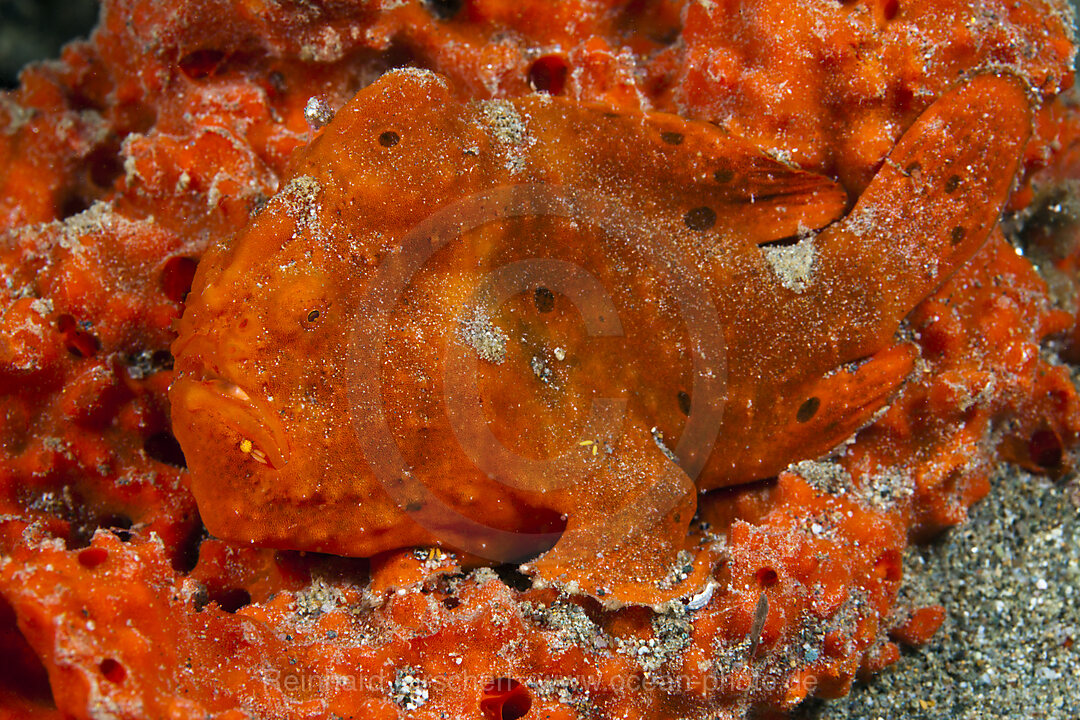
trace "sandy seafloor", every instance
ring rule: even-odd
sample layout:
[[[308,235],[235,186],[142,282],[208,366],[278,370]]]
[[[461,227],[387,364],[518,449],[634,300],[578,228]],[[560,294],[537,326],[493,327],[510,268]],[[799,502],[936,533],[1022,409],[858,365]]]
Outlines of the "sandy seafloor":
[[[941,603],[948,613],[943,626],[925,647],[904,652],[899,662],[866,684],[857,684],[848,697],[828,702],[810,701],[796,716],[802,720],[973,720],[987,718],[1080,720],[1080,477],[1054,481],[1004,466],[999,472],[990,495],[971,509],[968,522],[946,532],[930,544],[908,548],[903,594],[920,604]]]
[[[986,718],[1080,720],[1080,476],[1055,481],[1003,466],[997,475],[991,495],[971,509],[969,522],[948,531],[928,545],[909,548],[905,564],[904,595],[916,604],[942,604],[947,612],[943,627],[924,648],[905,650],[899,662],[866,684],[858,683],[848,697],[827,702],[811,700],[795,713],[798,720],[980,720]],[[48,0],[0,0],[0,88],[14,85],[14,68],[37,53],[39,57],[55,56],[61,39],[78,33],[69,27],[55,28],[60,38],[16,27],[16,20],[32,23],[51,14]],[[69,12],[92,5],[92,0],[59,0]],[[94,15],[81,9],[83,23]]]

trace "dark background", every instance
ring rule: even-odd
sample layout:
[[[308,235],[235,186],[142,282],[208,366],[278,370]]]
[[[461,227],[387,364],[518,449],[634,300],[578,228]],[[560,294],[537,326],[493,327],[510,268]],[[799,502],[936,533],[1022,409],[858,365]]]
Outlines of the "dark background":
[[[57,57],[62,44],[77,37],[86,37],[96,23],[98,14],[98,0],[0,0],[0,88],[10,88],[15,86],[19,69],[30,61]]]

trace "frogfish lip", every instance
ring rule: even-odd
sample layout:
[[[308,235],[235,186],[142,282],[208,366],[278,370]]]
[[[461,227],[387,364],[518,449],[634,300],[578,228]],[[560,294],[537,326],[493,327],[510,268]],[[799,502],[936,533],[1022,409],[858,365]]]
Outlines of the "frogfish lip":
[[[174,407],[193,416],[203,416],[204,420],[212,419],[220,422],[241,436],[242,441],[249,441],[250,445],[244,444],[240,447],[256,460],[263,461],[273,469],[280,469],[286,465],[290,457],[289,443],[283,425],[267,404],[254,398],[235,383],[219,377],[202,378],[182,377],[175,382],[170,391]]]

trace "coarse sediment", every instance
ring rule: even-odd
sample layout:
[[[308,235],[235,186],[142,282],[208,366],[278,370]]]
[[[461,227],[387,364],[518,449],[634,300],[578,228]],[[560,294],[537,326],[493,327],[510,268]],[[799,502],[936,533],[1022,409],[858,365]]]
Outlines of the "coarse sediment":
[[[948,613],[942,627],[927,646],[904,654],[899,663],[867,684],[858,684],[848,697],[833,701],[809,703],[798,715],[803,720],[869,720],[907,718],[926,720],[983,720],[994,718],[1073,720],[1080,716],[1080,539],[1080,477],[1057,482],[1007,466],[998,470],[990,496],[970,510],[970,521],[947,532],[930,544],[908,548],[903,595],[915,604],[941,603]]]

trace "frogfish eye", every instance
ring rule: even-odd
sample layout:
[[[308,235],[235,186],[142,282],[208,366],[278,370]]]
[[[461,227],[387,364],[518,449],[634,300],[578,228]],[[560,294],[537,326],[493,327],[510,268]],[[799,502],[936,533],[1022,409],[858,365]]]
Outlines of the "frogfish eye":
[[[321,277],[314,274],[303,273],[281,277],[270,277],[270,283],[273,288],[267,300],[267,325],[276,332],[281,333],[287,336],[303,331],[309,331],[326,322],[326,314],[332,303],[327,294],[326,285]]]

